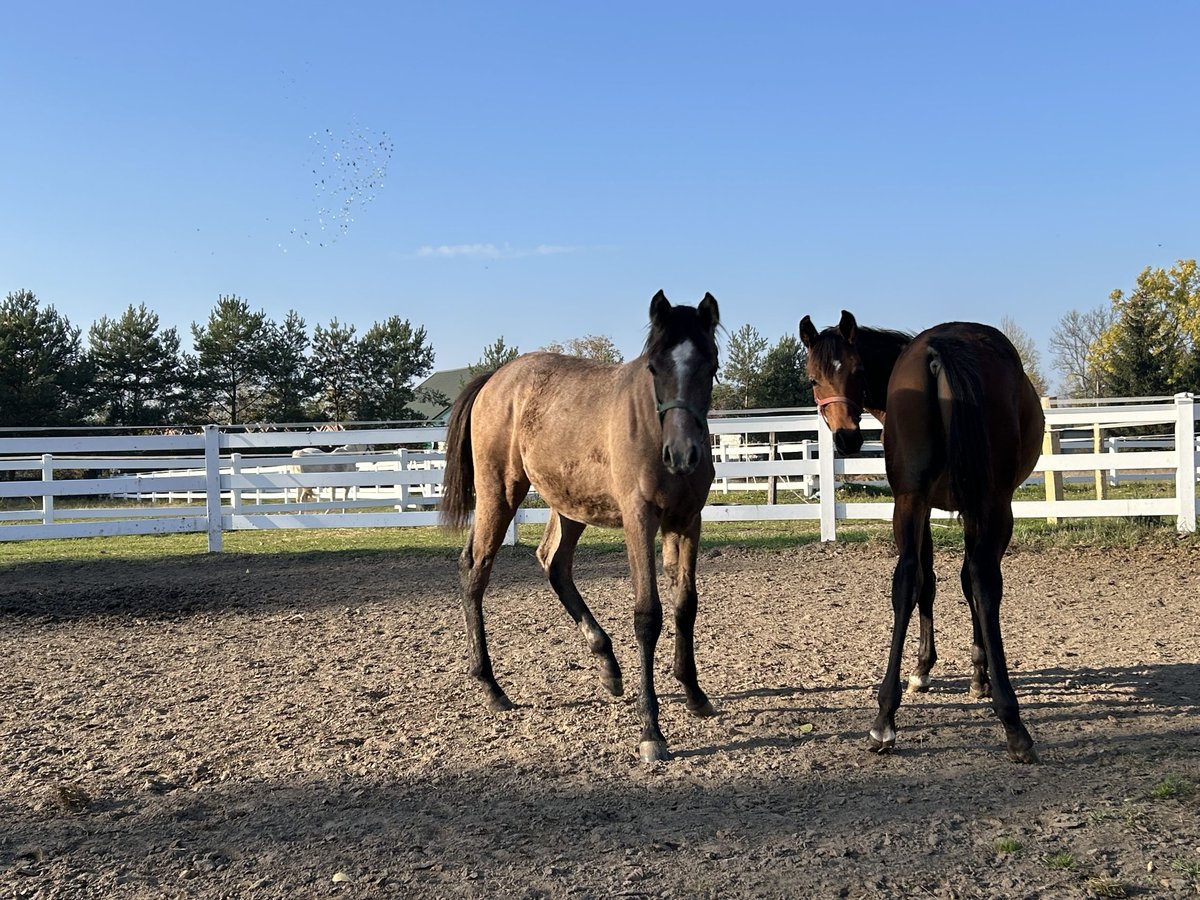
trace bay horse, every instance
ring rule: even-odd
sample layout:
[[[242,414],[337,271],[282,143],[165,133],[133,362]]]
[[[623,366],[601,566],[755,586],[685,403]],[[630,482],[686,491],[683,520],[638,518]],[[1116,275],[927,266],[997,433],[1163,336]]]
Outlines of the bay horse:
[[[550,507],[549,522],[535,555],[551,586],[600,664],[602,685],[615,697],[623,694],[623,678],[608,635],[591,614],[572,577],[576,545],[587,524],[624,529],[635,599],[634,628],[641,663],[639,708],[642,730],[637,752],[645,763],[668,759],[667,745],[660,728],[652,662],[663,621],[655,570],[655,534],[662,530],[664,571],[673,596],[676,631],[673,673],[684,689],[687,710],[700,717],[716,713],[698,682],[692,638],[698,603],[695,575],[703,509],[714,475],[707,418],[718,361],[716,334],[720,316],[716,299],[707,293],[697,307],[673,306],[660,290],[651,300],[649,332],[642,355],[631,362],[615,365],[549,352],[531,352],[467,383],[450,412],[440,517],[443,525],[460,531],[467,526],[473,505],[474,519],[458,563],[472,677],[482,684],[487,707],[500,712],[514,707],[494,676],[484,633],[482,601],[503,536],[532,484]]]
[[[964,529],[965,551],[960,580],[973,625],[971,696],[989,697],[1006,732],[1008,757],[1023,764],[1039,762],[1032,739],[1020,719],[1018,702],[1009,677],[1000,628],[1002,584],[1001,561],[1013,532],[1012,498],[1017,487],[1030,475],[1040,455],[1045,420],[1040,401],[1011,342],[999,330],[984,324],[961,322],[944,323],[916,334],[859,327],[852,313],[843,311],[838,325],[818,332],[807,315],[800,323],[800,336],[808,352],[807,368],[819,410],[832,432],[839,452],[851,456],[861,448],[860,416],[865,409],[881,420],[887,478],[894,496],[893,533],[899,556],[892,580],[893,629],[886,673],[878,692],[879,712],[870,731],[869,748],[879,753],[893,750],[896,739],[895,714],[901,702],[900,669],[904,640],[914,607],[919,608],[920,638],[916,671],[909,679],[909,691],[927,691],[930,671],[936,660],[933,621],[935,586],[930,519],[931,507],[959,512]]]

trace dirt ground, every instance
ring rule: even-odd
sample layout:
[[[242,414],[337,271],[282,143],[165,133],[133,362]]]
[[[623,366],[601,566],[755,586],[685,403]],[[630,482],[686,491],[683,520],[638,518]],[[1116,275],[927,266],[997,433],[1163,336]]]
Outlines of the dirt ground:
[[[722,548],[701,559],[697,654],[701,680],[721,714],[705,721],[689,717],[669,673],[671,628],[661,642],[657,670],[671,762],[639,764],[631,595],[621,554],[582,550],[575,569],[583,592],[614,640],[629,690],[618,700],[603,694],[591,655],[539,575],[529,545],[505,550],[485,608],[497,676],[519,708],[507,714],[487,713],[467,680],[454,558],[446,553],[344,553],[270,557],[226,555],[161,561],[9,566],[0,572],[0,898],[564,897],[978,897],[1197,896],[1200,869],[1200,554],[1194,545],[1014,552],[1006,559],[1005,636],[1015,687],[1044,764],[1020,767],[1006,760],[1002,730],[986,704],[968,698],[969,617],[957,589],[958,556],[938,553],[939,660],[931,693],[905,697],[896,753],[879,757],[864,750],[889,635],[892,553],[882,545],[812,545],[781,551]]]

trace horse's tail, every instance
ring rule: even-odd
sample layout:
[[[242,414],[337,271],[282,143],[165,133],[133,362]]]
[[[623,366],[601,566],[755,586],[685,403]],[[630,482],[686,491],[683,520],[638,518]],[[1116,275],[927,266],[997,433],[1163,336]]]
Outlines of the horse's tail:
[[[946,442],[946,462],[949,472],[951,493],[959,512],[965,518],[979,522],[985,511],[985,506],[991,496],[995,477],[985,419],[983,384],[974,349],[966,342],[946,337],[937,337],[929,340],[930,356],[929,364],[937,385],[937,394]]]
[[[478,394],[494,373],[489,372],[475,378],[464,387],[453,406],[448,423],[446,460],[439,511],[440,524],[444,528],[460,531],[466,527],[475,502],[473,453],[470,431],[471,412]]]

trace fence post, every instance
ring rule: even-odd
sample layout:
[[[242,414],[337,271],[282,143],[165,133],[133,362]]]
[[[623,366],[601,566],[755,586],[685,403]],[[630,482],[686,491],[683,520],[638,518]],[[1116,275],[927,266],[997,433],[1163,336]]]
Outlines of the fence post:
[[[1175,446],[1177,455],[1176,474],[1176,495],[1178,506],[1177,529],[1180,533],[1197,531],[1196,502],[1196,453],[1194,395],[1187,393],[1175,394],[1176,413],[1175,430]]]
[[[206,513],[209,552],[222,552],[222,507],[221,498],[219,440],[220,434],[218,425],[212,424],[204,426],[204,441]]]
[[[231,487],[231,510],[233,514],[240,514],[242,511],[242,497],[240,488]],[[231,474],[235,476],[242,474],[242,454],[238,453],[231,454]]]
[[[55,511],[53,494],[47,493],[42,496],[42,525],[48,525],[53,524]],[[53,454],[43,454],[41,458],[42,462],[42,483],[54,482]]]
[[[1061,499],[1063,492],[1063,473],[1059,471],[1044,471],[1045,496],[1048,504],[1052,504]],[[1053,430],[1047,418],[1043,442],[1043,455],[1059,455],[1061,451],[1061,435]],[[1055,397],[1041,397],[1041,406],[1045,412],[1052,408]],[[1057,525],[1058,517],[1052,514],[1047,516],[1047,523]]]
[[[1097,468],[1094,472],[1094,480],[1096,496],[1096,500],[1103,500],[1107,499],[1107,484],[1104,471]],[[1095,422],[1093,428],[1093,453],[1098,454],[1102,452],[1103,445],[1102,430],[1100,422]]]
[[[398,458],[394,463],[396,471],[404,472],[409,470],[409,452],[407,448],[400,447],[397,452]],[[407,484],[400,484],[400,512],[407,511],[411,499],[410,486]],[[425,496],[425,489],[422,485],[422,496]]]
[[[836,484],[834,470],[834,455],[833,434],[824,421],[823,416],[818,416],[818,438],[819,498],[821,541],[836,541]]]
[[[806,499],[811,499],[816,490],[817,478],[810,474],[806,473],[803,477],[803,493]],[[806,438],[802,443],[802,459],[806,461],[810,461],[814,458],[813,453],[814,442]]]
[[[777,477],[773,474],[768,477],[767,502],[768,505],[776,505],[777,501]],[[774,461],[776,458],[776,452],[777,436],[775,431],[769,432],[768,455],[768,461]]]

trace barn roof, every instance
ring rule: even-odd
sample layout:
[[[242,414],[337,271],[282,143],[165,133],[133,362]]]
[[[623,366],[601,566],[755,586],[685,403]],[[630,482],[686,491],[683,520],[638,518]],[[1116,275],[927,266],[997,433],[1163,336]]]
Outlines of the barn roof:
[[[417,387],[418,399],[427,393],[440,394],[446,398],[447,403],[431,402],[419,399],[408,406],[429,421],[444,422],[448,416],[451,406],[465,384],[472,376],[470,367],[436,371]]]

